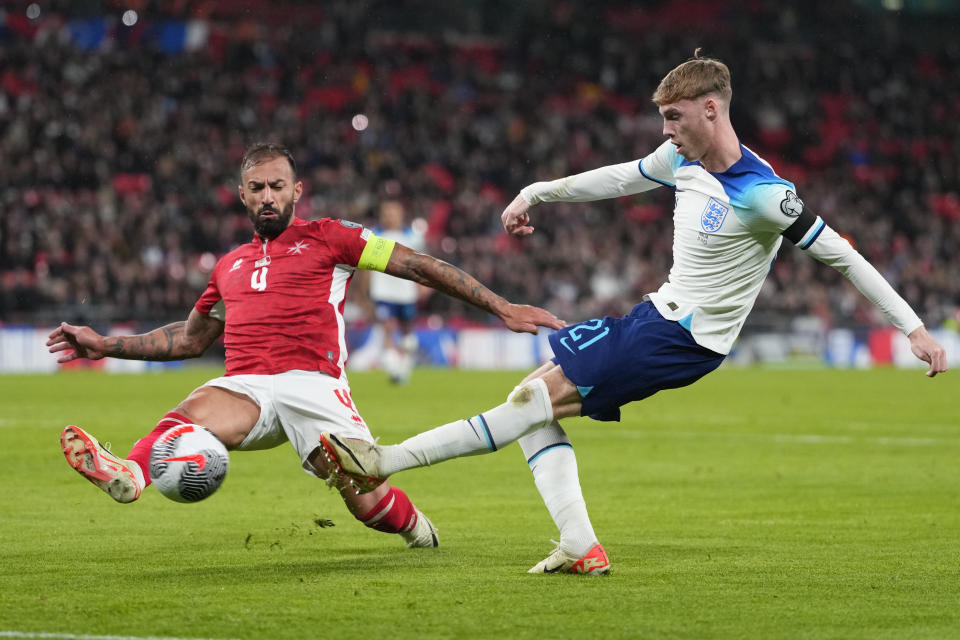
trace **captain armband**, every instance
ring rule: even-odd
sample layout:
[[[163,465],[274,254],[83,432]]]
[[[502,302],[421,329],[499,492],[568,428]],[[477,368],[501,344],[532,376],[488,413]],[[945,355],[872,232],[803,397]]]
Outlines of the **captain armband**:
[[[396,244],[394,240],[379,237],[375,235],[371,235],[368,240],[357,265],[358,268],[368,270],[385,271],[387,264]]]
[[[786,229],[782,233],[783,236],[792,242],[801,249],[806,249],[810,247],[820,235],[826,226],[824,221],[817,215],[804,206],[796,220]]]

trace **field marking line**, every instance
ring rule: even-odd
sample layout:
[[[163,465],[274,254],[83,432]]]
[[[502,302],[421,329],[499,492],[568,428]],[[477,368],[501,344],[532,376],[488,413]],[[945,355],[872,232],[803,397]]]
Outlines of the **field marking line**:
[[[199,638],[164,637],[154,636],[121,636],[113,635],[81,634],[42,632],[26,632],[7,630],[9,631],[0,631],[0,638],[37,639],[66,640],[219,640],[221,639]]]

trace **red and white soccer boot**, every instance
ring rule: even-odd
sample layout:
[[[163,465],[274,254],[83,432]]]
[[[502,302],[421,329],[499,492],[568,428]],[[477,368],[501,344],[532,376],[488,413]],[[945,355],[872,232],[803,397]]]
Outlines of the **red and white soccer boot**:
[[[349,477],[360,495],[374,490],[385,481],[386,477],[379,472],[378,462],[380,458],[380,448],[377,444],[353,438],[340,438],[334,434],[325,431],[320,437],[323,453],[327,460],[335,465],[338,471]]]
[[[117,502],[128,503],[135,501],[140,495],[145,485],[142,471],[137,463],[119,458],[102,445],[93,437],[77,426],[70,425],[63,429],[60,438],[61,448],[69,465],[91,482],[107,493]]]
[[[603,575],[609,573],[611,565],[605,550],[601,544],[597,543],[582,557],[573,556],[562,550],[558,544],[557,548],[546,558],[530,569],[527,573],[566,573],[588,575]]]

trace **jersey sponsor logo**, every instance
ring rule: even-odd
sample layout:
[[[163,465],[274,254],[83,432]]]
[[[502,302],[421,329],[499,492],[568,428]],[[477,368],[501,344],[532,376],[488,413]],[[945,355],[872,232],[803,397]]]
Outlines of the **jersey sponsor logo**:
[[[271,256],[266,256],[260,259],[255,262],[255,268],[257,269],[267,266],[271,264]]]
[[[362,228],[362,225],[358,223],[341,219],[337,221],[343,226],[351,229],[355,228]]]
[[[785,193],[785,198],[781,201],[780,206],[781,211],[787,216],[792,218],[799,217],[804,208],[804,204],[800,198],[791,190],[787,190]]]
[[[305,249],[309,248],[309,244],[304,241],[296,241],[295,244],[287,249],[287,253],[295,255],[301,255]]]
[[[717,201],[713,198],[709,198],[706,206],[701,216],[701,228],[708,233],[714,233],[720,229],[729,210],[729,206],[723,204]]]
[[[233,264],[230,270],[230,272],[234,271],[238,269],[239,269],[243,262],[243,258],[238,258]]]

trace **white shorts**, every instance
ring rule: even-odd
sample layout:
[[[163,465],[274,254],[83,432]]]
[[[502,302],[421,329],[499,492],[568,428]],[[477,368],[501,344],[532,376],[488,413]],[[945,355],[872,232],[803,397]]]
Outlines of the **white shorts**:
[[[280,374],[270,375],[255,375],[251,374],[220,377],[207,382],[202,386],[214,386],[243,394],[254,400],[260,406],[260,415],[256,424],[237,449],[242,450],[253,450],[273,448],[288,440],[299,454],[305,471],[320,476],[307,459],[320,445],[319,435],[323,432],[331,432],[339,436],[359,439],[372,442],[372,435],[353,403],[349,387],[345,378],[339,380],[323,373],[298,370],[292,370]]]

